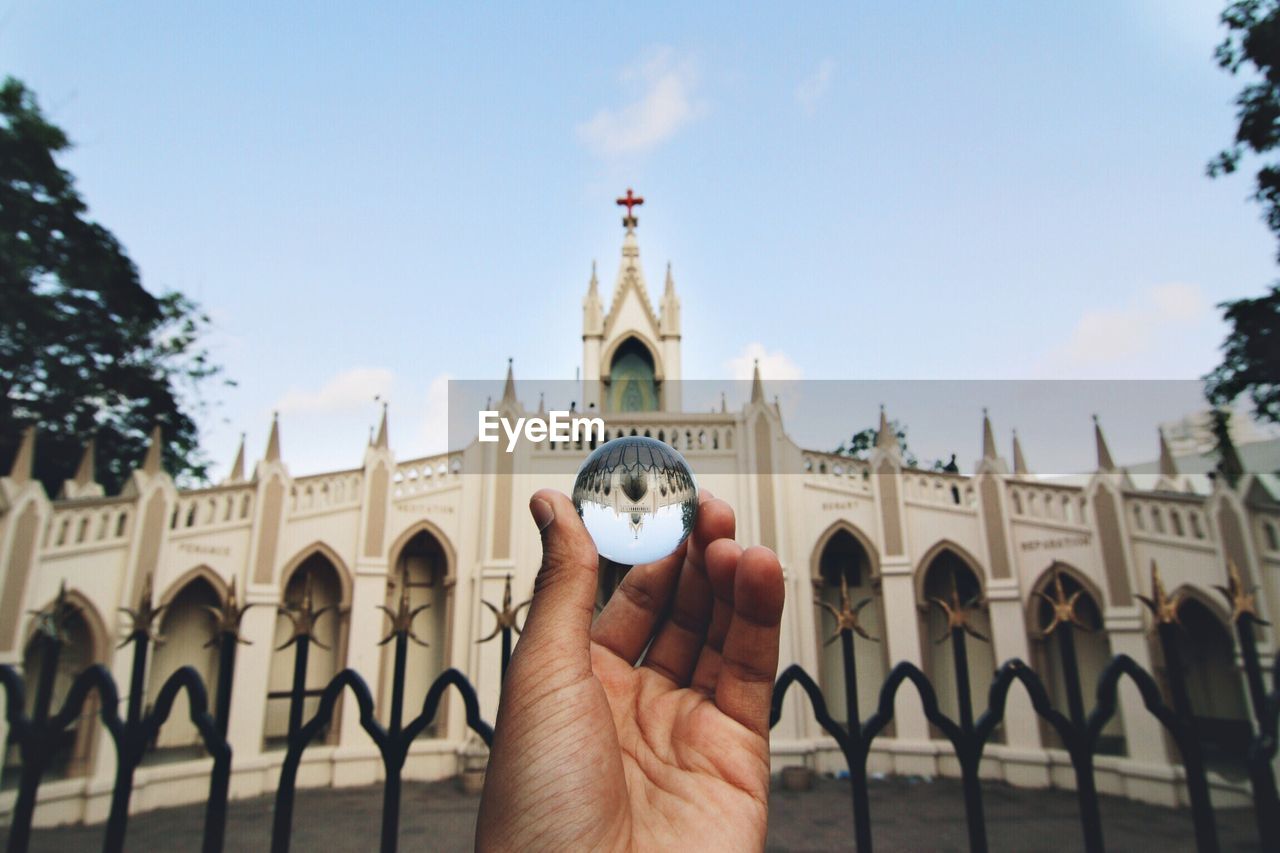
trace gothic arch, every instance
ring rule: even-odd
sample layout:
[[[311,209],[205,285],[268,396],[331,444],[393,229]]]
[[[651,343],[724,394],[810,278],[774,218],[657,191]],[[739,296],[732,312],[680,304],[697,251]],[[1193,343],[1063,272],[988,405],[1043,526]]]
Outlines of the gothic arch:
[[[948,552],[960,560],[974,575],[981,593],[985,596],[985,588],[986,574],[980,562],[966,549],[949,539],[942,539],[935,543],[918,562],[913,574],[917,606],[923,610],[929,606],[925,592],[926,577],[931,566],[936,559]]]
[[[388,551],[388,565],[394,567],[406,547],[414,537],[420,533],[425,532],[432,536],[440,545],[446,559],[446,569],[444,581],[446,588],[454,586],[457,579],[456,570],[457,564],[456,553],[451,542],[437,524],[425,519],[420,519],[404,530],[395,540]]]
[[[285,565],[280,575],[281,600],[295,571],[311,557],[318,554],[328,561],[335,570],[341,589],[341,597],[340,602],[344,608],[350,607],[352,599],[352,575],[346,564],[333,548],[320,539],[299,550]]]
[[[187,571],[169,585],[162,596],[155,601],[156,606],[167,606],[189,584],[198,578],[205,580],[213,589],[217,595],[220,602],[225,602],[229,591],[228,583],[208,565],[202,564]]]
[[[629,341],[633,340],[646,349],[653,362],[655,382],[661,383],[665,376],[665,370],[662,363],[661,350],[658,345],[651,340],[643,333],[637,330],[630,330],[625,333],[616,337],[602,354],[601,361],[601,377],[607,380],[612,367],[614,358],[620,348]]]
[[[840,531],[848,533],[860,544],[867,555],[869,564],[869,577],[873,584],[878,585],[880,580],[880,555],[868,536],[854,524],[844,519],[838,519],[830,524],[818,538],[811,552],[810,567],[810,579],[817,584],[821,581],[820,571],[823,552],[833,537]]]
[[[1184,583],[1172,591],[1171,596],[1176,601],[1179,611],[1187,600],[1192,600],[1206,608],[1230,638],[1234,636],[1230,611],[1226,609],[1218,596],[1210,594],[1199,587],[1189,583]]]

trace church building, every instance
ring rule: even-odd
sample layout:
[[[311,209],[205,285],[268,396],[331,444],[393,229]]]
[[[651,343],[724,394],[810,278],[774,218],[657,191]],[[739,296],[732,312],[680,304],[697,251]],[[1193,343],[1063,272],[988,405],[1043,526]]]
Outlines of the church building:
[[[883,410],[878,440],[865,460],[801,447],[790,437],[757,369],[747,401],[720,411],[685,411],[681,391],[681,304],[669,266],[655,303],[641,261],[635,198],[628,193],[619,268],[607,299],[593,269],[583,300],[581,406],[604,417],[608,436],[648,435],[681,452],[703,486],[735,507],[739,542],[764,544],[778,552],[787,580],[780,667],[798,662],[819,683],[835,718],[844,718],[844,669],[833,614],[857,604],[857,704],[863,720],[876,709],[881,682],[896,661],[913,661],[931,677],[943,711],[956,718],[958,702],[946,611],[932,602],[965,602],[973,635],[966,640],[976,714],[981,714],[995,666],[1016,656],[1040,673],[1059,709],[1067,703],[1058,649],[1048,636],[1055,596],[1075,596],[1085,709],[1093,708],[1093,682],[1109,657],[1123,652],[1161,678],[1163,664],[1141,596],[1151,594],[1155,564],[1169,593],[1178,593],[1192,705],[1207,740],[1215,802],[1246,803],[1248,778],[1229,760],[1214,761],[1213,742],[1227,752],[1250,714],[1222,587],[1232,563],[1256,594],[1261,618],[1280,620],[1280,502],[1249,473],[1233,487],[1219,478],[1208,495],[1191,492],[1166,446],[1154,488],[1141,490],[1112,459],[1101,426],[1096,424],[1097,469],[1084,485],[1060,485],[1034,477],[1017,442],[1002,456],[989,418],[972,426],[981,457],[972,476],[907,467]],[[494,720],[500,695],[500,643],[486,641],[508,582],[517,603],[530,595],[542,552],[526,503],[537,487],[572,491],[574,470],[590,450],[580,442],[522,444],[510,455],[498,444],[475,442],[424,458],[398,458],[385,409],[381,424],[352,469],[302,475],[289,471],[286,434],[273,422],[266,448],[250,466],[243,445],[225,482],[182,490],[162,467],[160,433],[120,494],[107,495],[93,479],[93,450],[57,495],[48,495],[30,473],[40,443],[30,431],[0,487],[0,662],[20,666],[31,685],[43,666],[35,616],[65,590],[76,611],[55,680],[55,708],[75,675],[91,662],[107,665],[123,693],[130,681],[131,651],[118,647],[141,600],[164,606],[146,676],[148,702],[175,668],[193,665],[214,694],[219,663],[210,611],[246,603],[231,689],[232,798],[272,793],[283,759],[293,658],[290,620],[277,609],[309,595],[320,609],[306,677],[313,690],[348,666],[367,679],[384,723],[391,699],[387,616],[406,592],[415,616],[405,708],[420,707],[429,683],[448,666],[461,670],[477,689],[484,718]],[[1096,764],[1099,791],[1155,802],[1180,801],[1175,752],[1131,683],[1122,683],[1119,712],[1104,731]],[[71,746],[41,788],[36,824],[104,820],[115,772],[112,744],[95,719],[84,716]],[[1073,771],[1056,735],[1036,717],[1024,690],[1013,689],[1001,729],[982,764],[983,774],[1021,786],[1072,786]],[[182,699],[135,776],[134,810],[203,801],[210,767]],[[902,690],[891,727],[872,747],[871,772],[955,776],[959,769],[948,742],[927,721],[915,691]],[[347,700],[327,732],[305,752],[299,780],[307,786],[355,786],[376,782],[382,763]],[[792,691],[771,737],[775,769],[800,763],[825,772],[843,769],[842,757],[800,691]],[[409,750],[405,779],[449,778],[484,749],[466,727],[461,701],[452,696],[444,714]],[[504,393],[494,408],[511,417],[535,414],[509,367]],[[14,807],[14,755],[6,756],[0,819]],[[602,599],[616,587],[624,566],[601,573]],[[1272,628],[1258,639],[1265,660],[1277,651]]]

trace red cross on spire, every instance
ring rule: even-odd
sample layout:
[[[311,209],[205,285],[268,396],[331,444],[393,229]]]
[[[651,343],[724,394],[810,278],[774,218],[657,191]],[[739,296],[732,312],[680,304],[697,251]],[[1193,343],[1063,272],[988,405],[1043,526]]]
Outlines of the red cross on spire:
[[[633,227],[638,223],[638,219],[634,216],[633,207],[643,205],[644,201],[643,197],[635,196],[631,188],[628,188],[625,197],[617,198],[616,203],[617,205],[626,207],[627,213],[623,220],[624,227]]]

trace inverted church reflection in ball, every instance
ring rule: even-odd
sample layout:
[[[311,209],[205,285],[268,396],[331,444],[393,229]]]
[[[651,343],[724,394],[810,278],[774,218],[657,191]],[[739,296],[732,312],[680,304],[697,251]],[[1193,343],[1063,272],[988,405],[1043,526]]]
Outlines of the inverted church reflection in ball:
[[[601,556],[618,563],[629,565],[652,562],[673,553],[694,529],[698,506],[697,485],[691,469],[681,454],[665,443],[647,437],[631,436],[617,438],[603,444],[588,456],[577,474],[572,499]]]

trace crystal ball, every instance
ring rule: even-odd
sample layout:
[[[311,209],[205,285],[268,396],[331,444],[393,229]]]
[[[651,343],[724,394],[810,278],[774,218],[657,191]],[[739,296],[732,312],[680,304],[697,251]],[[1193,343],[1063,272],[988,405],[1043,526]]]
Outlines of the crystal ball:
[[[653,562],[673,553],[691,533],[696,521],[698,506],[698,489],[692,470],[681,454],[665,443],[647,437],[632,436],[615,438],[601,445],[587,457],[577,474],[571,498],[601,556],[618,563],[632,565]]]

